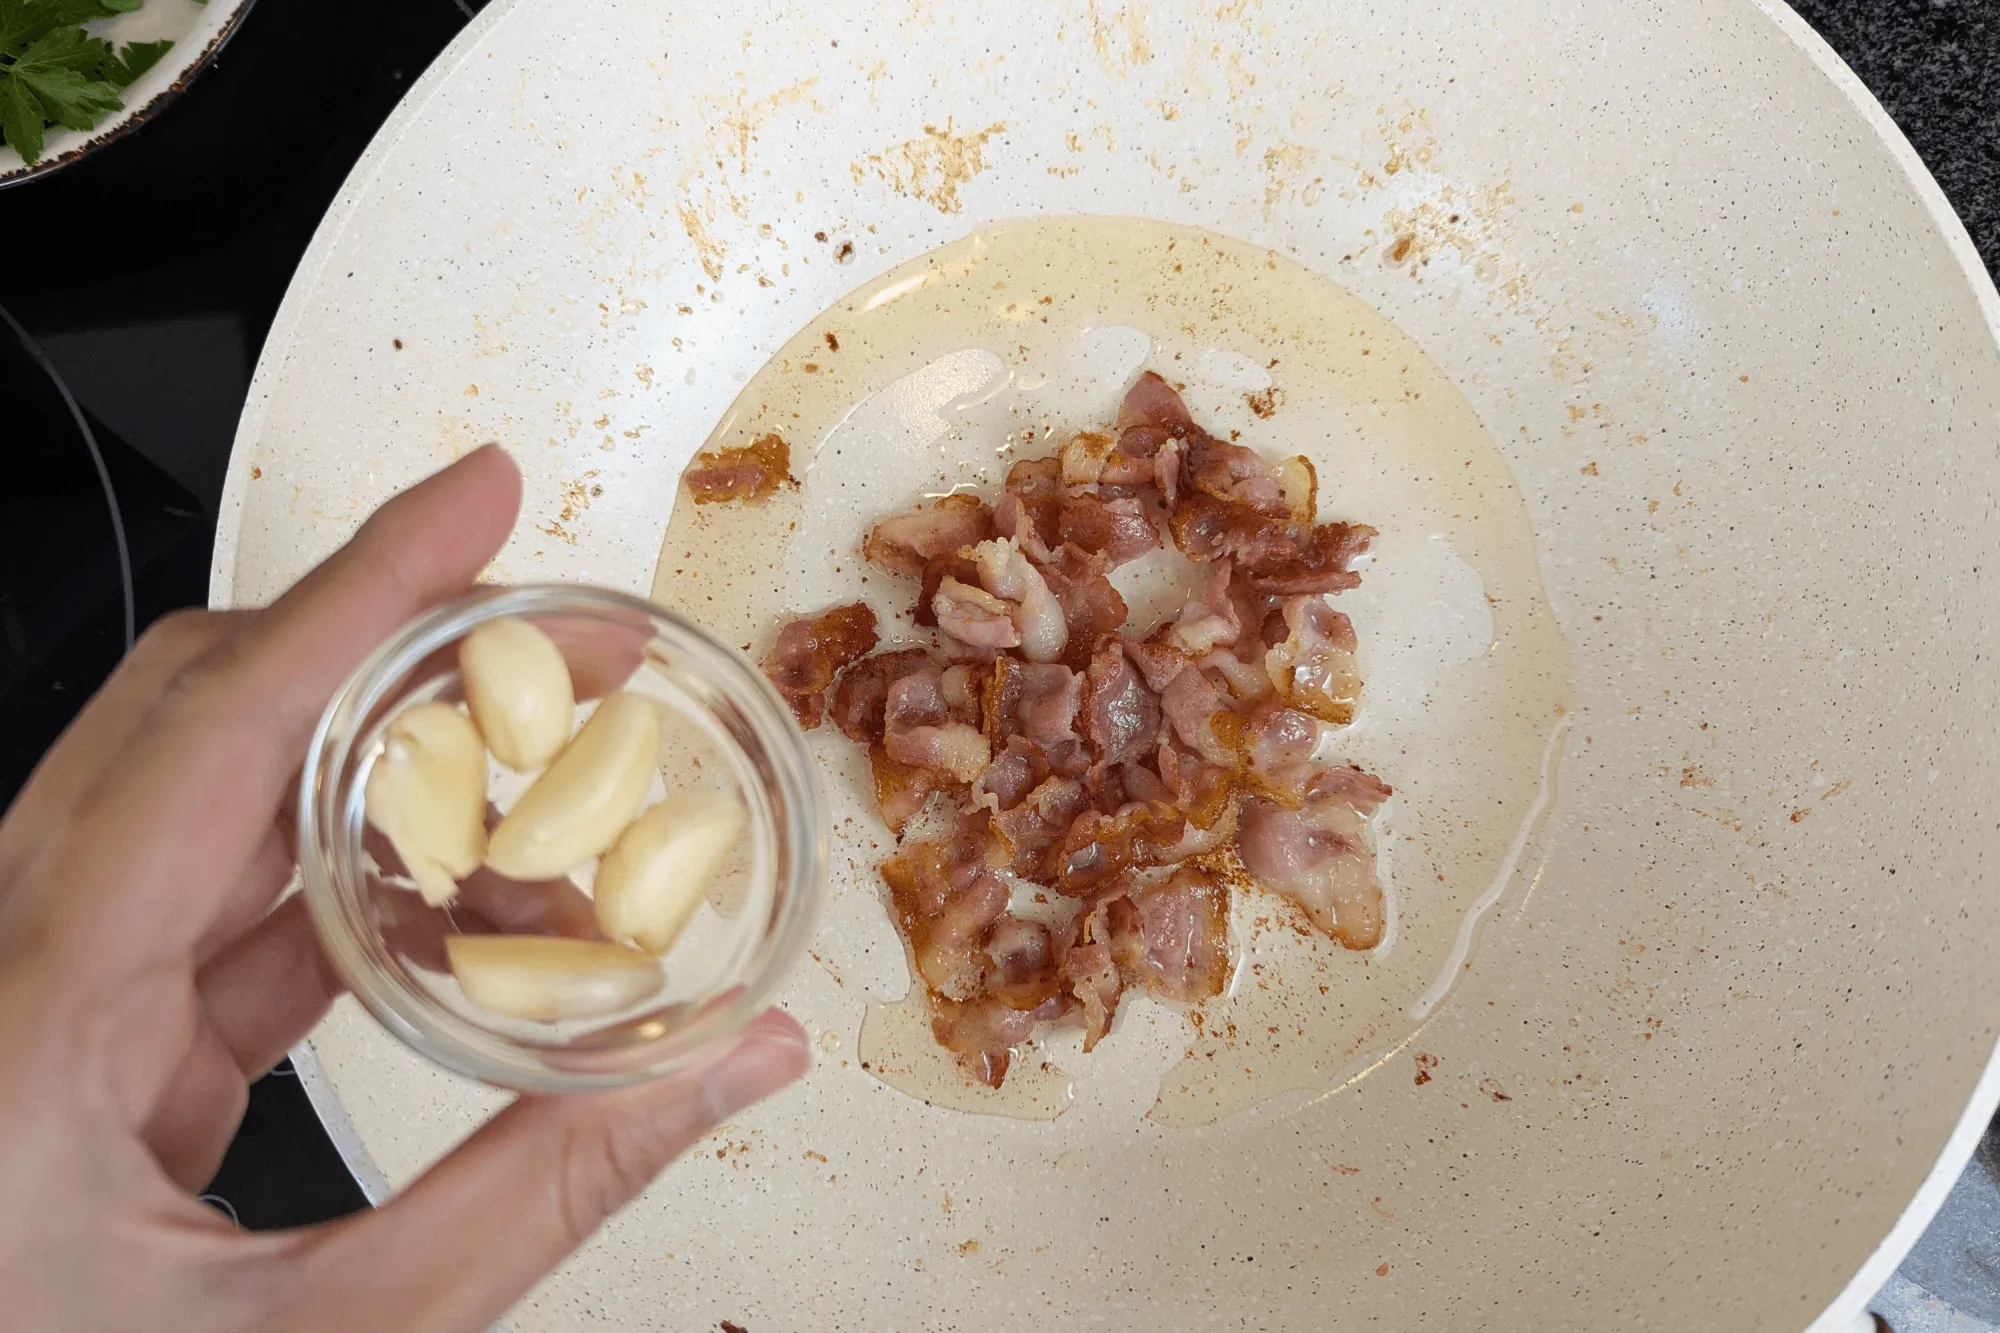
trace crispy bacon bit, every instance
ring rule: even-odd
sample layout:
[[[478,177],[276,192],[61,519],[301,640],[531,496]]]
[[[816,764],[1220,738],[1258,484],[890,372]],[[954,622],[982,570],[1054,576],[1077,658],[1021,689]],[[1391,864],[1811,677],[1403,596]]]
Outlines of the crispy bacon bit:
[[[903,930],[912,945],[920,975],[931,992],[960,1001],[975,994],[986,970],[982,947],[988,929],[1007,910],[1008,888],[991,872],[1005,854],[982,816],[962,820],[949,838],[907,844],[880,868]]]
[[[1133,802],[1109,817],[1094,809],[1085,809],[1073,822],[1063,840],[1057,865],[1057,884],[1063,894],[1074,897],[1086,897],[1128,870],[1168,864],[1187,831],[1187,818],[1177,807],[1163,802]]]
[[[1005,748],[996,753],[986,769],[974,783],[972,789],[972,802],[996,814],[1016,806],[1049,775],[1050,767],[1047,757],[1040,749],[1017,735],[1006,739]]]
[[[838,606],[815,617],[802,617],[783,626],[762,662],[762,670],[782,694],[805,729],[817,728],[825,713],[825,692],[842,669],[871,651],[877,642],[875,613],[863,603]]]
[[[699,453],[683,477],[696,504],[707,504],[739,500],[752,505],[761,504],[786,485],[796,489],[800,483],[790,474],[789,445],[779,434],[767,432],[746,446]]]
[[[1058,513],[1058,533],[1062,542],[1089,554],[1103,554],[1111,568],[1132,561],[1161,546],[1160,536],[1142,501],[1135,496],[1076,495],[1063,498]]]
[[[954,577],[946,576],[942,580],[930,604],[934,624],[947,636],[968,647],[998,650],[1018,647],[1022,641],[1015,619],[1018,608],[977,586],[964,583]]]
[[[829,696],[829,712],[834,723],[849,739],[865,744],[880,743],[884,730],[884,707],[889,686],[903,676],[921,671],[932,664],[931,654],[921,649],[904,649],[873,654],[849,665],[838,677]]]
[[[1242,631],[1236,606],[1228,594],[1232,567],[1227,559],[1216,563],[1199,596],[1191,596],[1179,616],[1165,634],[1164,643],[1189,657],[1202,657],[1216,648],[1233,645]]]
[[[1013,1009],[995,996],[984,996],[968,1004],[937,997],[933,997],[933,1033],[939,1043],[956,1054],[962,1067],[977,1081],[995,1089],[1001,1086],[1011,1063],[1013,1051],[1029,1037],[1042,1017],[1039,1010],[1024,1011]]]
[[[1009,868],[1020,877],[1044,882],[1055,875],[1058,847],[1088,803],[1084,784],[1077,779],[1051,776],[1035,787],[1018,804],[992,817],[994,828],[1007,843],[1010,851]]]
[[[1278,693],[1296,708],[1335,725],[1348,725],[1354,718],[1361,686],[1356,654],[1358,643],[1349,617],[1332,609],[1320,595],[1306,595],[1286,599],[1281,614],[1285,637],[1267,650],[1264,660],[1267,675]]]
[[[1146,370],[1140,375],[1128,391],[1116,417],[1116,427],[1121,434],[1134,427],[1157,427],[1184,434],[1193,427],[1192,418],[1178,392],[1154,371]]]
[[[1084,1047],[1087,1054],[1108,1033],[1122,993],[1123,981],[1110,945],[1109,905],[1101,903],[1078,914],[1072,938],[1063,953],[1060,973],[1069,997],[1075,1002],[1085,1030]]]
[[[1019,1011],[1033,1011],[1058,994],[1060,985],[1054,942],[1047,925],[1004,914],[989,931],[985,946],[987,961],[984,990],[1009,1008]]]
[[[1131,387],[1112,432],[1076,434],[1053,456],[1015,461],[994,507],[962,494],[878,523],[865,544],[869,559],[921,583],[914,620],[936,631],[936,645],[875,652],[872,616],[864,643],[803,622],[785,628],[766,668],[814,719],[829,684],[835,725],[869,750],[879,812],[900,841],[913,820],[947,835],[908,839],[881,869],[930,1007],[934,1034],[974,1080],[999,1087],[1023,1045],[1054,1023],[1080,1024],[1087,1051],[1111,1031],[1123,995],[1133,988],[1174,1003],[1199,1004],[1221,993],[1230,975],[1228,866],[1233,855],[1262,886],[1296,901],[1316,927],[1351,949],[1380,943],[1386,914],[1365,832],[1389,789],[1364,771],[1314,760],[1329,727],[1351,723],[1360,690],[1353,625],[1324,596],[1359,582],[1350,565],[1374,533],[1358,524],[1315,524],[1318,478],[1304,457],[1276,461],[1201,430],[1172,386],[1148,371]],[[1135,637],[1120,634],[1130,612],[1108,573],[1161,546],[1164,532],[1183,556],[1207,566],[1179,614]],[[1032,921],[1008,909],[1027,892],[1040,904]],[[822,638],[847,654],[826,667],[817,655]]]
[[[995,539],[977,544],[970,552],[978,565],[984,591],[1007,607],[1017,634],[1013,643],[995,646],[1019,647],[1022,656],[1032,662],[1052,662],[1059,657],[1069,634],[1063,607],[1042,575],[1014,541]],[[956,633],[944,620],[940,609],[940,627],[948,633]]]
[[[993,536],[993,510],[976,496],[956,493],[942,497],[929,507],[883,520],[871,530],[863,545],[864,558],[911,577],[921,577],[929,561]]]
[[[1114,639],[1099,649],[1087,669],[1084,703],[1086,735],[1101,765],[1126,764],[1147,756],[1155,748],[1161,717],[1159,702],[1129,659],[1122,644]]]
[[[1124,975],[1151,992],[1185,1003],[1197,1003],[1221,994],[1231,971],[1227,933],[1229,897],[1223,881],[1209,870],[1183,865],[1164,883],[1148,886],[1110,904],[1111,949]]]
[[[1061,449],[1059,455],[1061,481],[1067,486],[1077,486],[1097,483],[1101,479],[1107,458],[1118,442],[1113,435],[1089,432],[1082,432],[1071,438]]]
[[[1237,848],[1244,865],[1259,882],[1298,903],[1316,927],[1350,949],[1370,949],[1380,942],[1385,923],[1384,897],[1375,875],[1374,859],[1361,837],[1366,820],[1390,794],[1390,789],[1359,769],[1337,768],[1321,771],[1308,786],[1300,809],[1292,810],[1264,798],[1250,798],[1243,803]]]
[[[1067,651],[1061,659],[1074,669],[1084,670],[1102,639],[1124,625],[1129,610],[1122,597],[1106,578],[1110,563],[1103,553],[1086,553],[1067,543],[1056,552],[1053,560],[1041,569],[1044,580],[1055,595],[1067,628]]]

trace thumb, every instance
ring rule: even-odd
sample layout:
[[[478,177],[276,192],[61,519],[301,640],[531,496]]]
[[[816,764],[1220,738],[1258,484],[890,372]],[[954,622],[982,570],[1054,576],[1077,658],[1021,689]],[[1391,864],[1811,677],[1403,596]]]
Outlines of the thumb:
[[[392,1327],[416,1333],[473,1333],[483,1330],[695,1141],[728,1117],[799,1078],[809,1063],[808,1043],[797,1022],[773,1009],[756,1020],[737,1046],[705,1069],[640,1086],[606,1093],[521,1097],[384,1207],[316,1232],[308,1253],[303,1308],[335,1319],[341,1328]]]

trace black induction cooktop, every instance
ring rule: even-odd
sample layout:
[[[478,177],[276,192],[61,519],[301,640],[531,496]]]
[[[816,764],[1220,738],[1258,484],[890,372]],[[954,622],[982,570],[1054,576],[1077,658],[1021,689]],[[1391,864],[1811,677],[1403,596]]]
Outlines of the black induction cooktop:
[[[298,260],[352,165],[413,80],[476,13],[485,0],[260,0],[212,66],[146,127],[54,174],[0,189],[0,255],[44,257],[0,268],[0,663],[0,802],[10,801],[36,760],[119,660],[135,633],[172,608],[205,605],[215,515],[237,420],[261,346]],[[250,1228],[270,1228],[330,1218],[366,1206],[287,1065],[254,1086],[246,1118],[208,1198]]]
[[[114,665],[134,634],[166,610],[204,604],[217,501],[252,369],[294,268],[347,173],[404,91],[486,0],[259,0],[214,66],[147,126],[58,173],[0,190],[0,256],[42,256],[0,267],[0,544],[0,802],[10,800],[38,757]],[[2000,264],[2000,0],[1793,0],[1898,119],[1961,213],[1990,270]],[[366,1206],[286,1065],[255,1085],[240,1134],[207,1197],[247,1226],[262,1229],[325,1219]]]

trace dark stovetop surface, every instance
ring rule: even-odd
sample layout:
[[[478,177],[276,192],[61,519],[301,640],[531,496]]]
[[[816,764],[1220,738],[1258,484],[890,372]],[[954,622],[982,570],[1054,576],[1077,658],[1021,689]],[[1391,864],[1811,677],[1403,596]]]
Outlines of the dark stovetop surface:
[[[40,233],[67,237],[60,256],[0,271],[0,302],[41,346],[94,432],[127,529],[134,619],[139,629],[168,609],[204,604],[216,504],[251,372],[294,267],[347,172],[402,93],[485,0],[260,0],[215,65],[150,125],[64,171],[0,193],[0,253],[20,254],[6,239]],[[86,457],[54,448],[20,456],[0,506],[0,801],[10,799],[34,761],[116,661],[125,641],[126,600],[98,476]],[[1794,0],[1796,8],[1839,51],[1907,133],[1965,221],[1990,271],[2000,269],[2000,0]],[[249,1112],[211,1195],[252,1228],[300,1224],[365,1206],[286,1066],[254,1087]],[[40,383],[0,318],[0,391],[10,411],[28,403],[56,434],[69,429],[62,402]]]

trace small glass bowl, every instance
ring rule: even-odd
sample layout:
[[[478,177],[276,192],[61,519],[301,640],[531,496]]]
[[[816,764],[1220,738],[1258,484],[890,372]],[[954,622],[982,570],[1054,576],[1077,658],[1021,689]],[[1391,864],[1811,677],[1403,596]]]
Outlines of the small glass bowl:
[[[794,718],[780,696],[743,656],[673,612],[615,591],[575,585],[485,589],[423,615],[373,651],[331,699],[315,733],[303,767],[298,815],[303,890],[322,946],[359,1001],[399,1039],[439,1064],[494,1085],[535,1092],[599,1089],[661,1077],[718,1053],[770,1002],[806,945],[824,893],[827,835],[816,771]],[[443,957],[444,935],[491,933],[592,935],[596,923],[579,877],[542,884],[517,884],[482,870],[463,883],[457,901],[442,908],[427,906],[364,817],[364,790],[388,723],[403,707],[433,699],[459,700],[456,644],[480,624],[501,617],[523,617],[549,633],[563,650],[580,700],[620,688],[649,696],[662,707],[662,770],[647,803],[668,787],[706,786],[737,792],[748,814],[748,832],[718,886],[666,959],[664,988],[629,1011],[583,1020],[540,1022],[501,1017],[466,1000]],[[489,762],[489,799],[503,810],[530,780]]]

